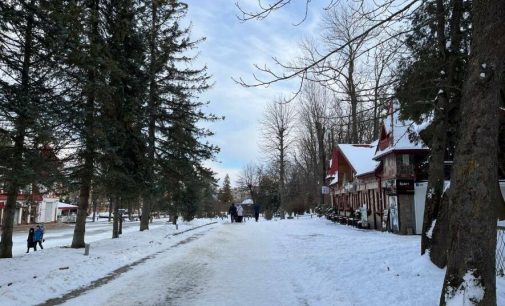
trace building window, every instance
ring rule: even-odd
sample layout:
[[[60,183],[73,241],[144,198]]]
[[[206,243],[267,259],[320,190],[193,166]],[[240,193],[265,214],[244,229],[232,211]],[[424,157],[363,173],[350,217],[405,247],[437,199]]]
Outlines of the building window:
[[[405,165],[409,165],[410,163],[410,156],[407,154],[403,154],[402,157],[402,164]]]

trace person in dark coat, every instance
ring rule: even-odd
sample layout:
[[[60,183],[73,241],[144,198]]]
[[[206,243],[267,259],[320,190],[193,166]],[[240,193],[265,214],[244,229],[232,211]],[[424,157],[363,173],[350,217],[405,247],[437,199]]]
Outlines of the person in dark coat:
[[[230,216],[231,220],[232,223],[236,221],[235,220],[237,215],[237,209],[233,202],[229,208],[228,212]]]
[[[26,253],[29,253],[30,248],[34,248],[34,251],[36,251],[36,245],[34,239],[34,228],[30,228],[29,230],[29,234],[27,240],[27,249]]]
[[[35,245],[35,251],[36,249],[37,244],[39,245],[42,250],[43,248],[42,244],[43,240],[44,229],[39,225],[37,225],[34,234],[34,238],[33,238]]]
[[[255,203],[253,206],[254,212],[254,214],[256,222],[258,222],[260,210],[260,206],[259,205]]]

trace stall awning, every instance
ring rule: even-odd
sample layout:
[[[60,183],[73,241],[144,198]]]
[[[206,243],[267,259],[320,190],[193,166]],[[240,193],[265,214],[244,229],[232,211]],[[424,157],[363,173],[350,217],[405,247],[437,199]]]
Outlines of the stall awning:
[[[58,205],[58,209],[61,210],[75,210],[79,207],[76,205],[75,205],[64,203],[59,202]]]

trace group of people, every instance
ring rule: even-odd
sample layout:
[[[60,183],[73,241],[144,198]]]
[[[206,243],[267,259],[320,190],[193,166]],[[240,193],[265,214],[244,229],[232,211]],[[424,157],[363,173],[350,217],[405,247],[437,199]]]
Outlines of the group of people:
[[[36,229],[32,228],[29,229],[29,232],[27,240],[27,249],[26,253],[29,253],[30,248],[34,248],[34,251],[37,251],[37,245],[39,245],[41,249],[43,249],[43,245],[41,244],[46,240],[43,238],[44,232],[44,228],[37,224]]]
[[[233,203],[232,203],[229,208],[228,212],[230,216],[231,220],[231,223],[237,222],[240,223],[243,221],[243,208],[240,204],[236,205]]]
[[[241,223],[243,220],[244,214],[244,210],[241,204],[234,205],[236,204],[232,203],[229,208],[228,212],[230,216],[231,220],[232,223],[236,222]],[[259,218],[260,207],[258,204],[254,204],[253,206],[254,212],[254,216],[257,223]]]

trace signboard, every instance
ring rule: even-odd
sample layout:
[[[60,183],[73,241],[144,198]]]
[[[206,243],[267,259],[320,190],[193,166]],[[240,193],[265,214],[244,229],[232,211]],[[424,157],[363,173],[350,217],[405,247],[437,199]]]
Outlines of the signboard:
[[[403,193],[401,194],[408,193],[413,193],[414,191],[414,181],[412,180],[401,179],[397,179],[396,182],[396,190],[398,194]]]
[[[324,194],[329,194],[330,192],[330,188],[327,186],[322,186],[321,189],[321,193]]]

